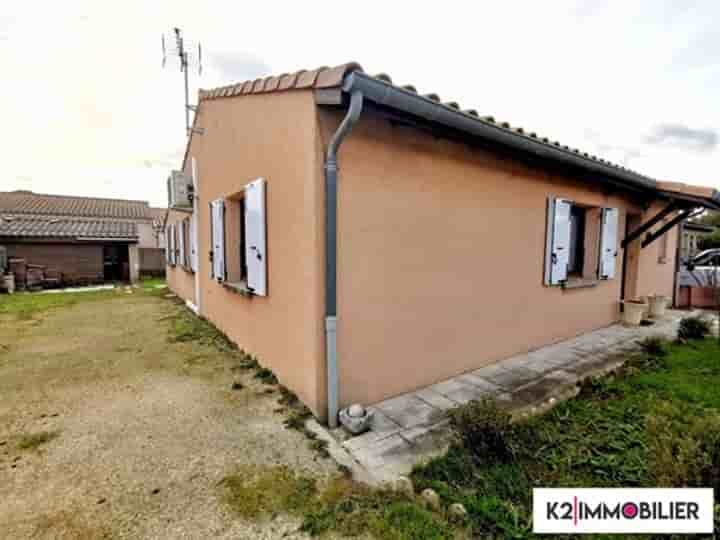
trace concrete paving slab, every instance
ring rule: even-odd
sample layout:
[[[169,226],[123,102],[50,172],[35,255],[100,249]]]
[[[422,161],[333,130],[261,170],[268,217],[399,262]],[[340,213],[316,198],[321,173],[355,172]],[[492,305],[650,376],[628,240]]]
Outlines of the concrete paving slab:
[[[485,378],[478,375],[474,372],[470,372],[459,376],[457,378],[458,381],[469,384],[482,390],[488,393],[499,392],[500,388]]]
[[[376,405],[377,408],[393,421],[402,427],[407,428],[425,424],[425,425],[434,423],[444,418],[444,412],[434,407],[411,393],[402,396],[381,402]]]
[[[497,363],[482,367],[474,371],[473,373],[483,378],[489,379],[493,376],[507,371],[509,370],[503,366],[502,361]]]
[[[429,388],[425,388],[415,392],[415,395],[422,400],[439,410],[446,411],[457,406],[457,403],[449,399],[445,396]]]
[[[370,407],[367,409],[373,413],[370,430],[366,432],[347,439],[341,444],[350,451],[369,446],[385,438],[401,431],[402,427],[392,420],[376,407]]]
[[[463,389],[468,384],[464,384],[456,379],[449,379],[435,384],[428,387],[428,389],[445,396],[452,392]]]
[[[499,388],[495,386],[491,389],[487,389],[469,384],[465,384],[458,389],[447,394],[447,397],[458,405],[461,405],[473,400],[479,401],[486,398],[492,398],[498,394]]]
[[[353,452],[355,458],[360,464],[371,472],[376,468],[391,464],[406,463],[407,461],[406,456],[410,455],[410,444],[397,433],[380,441],[376,444],[358,449]]]
[[[510,371],[499,371],[496,373],[486,377],[491,383],[507,390],[513,390],[539,378],[539,376],[537,372],[521,368]]]

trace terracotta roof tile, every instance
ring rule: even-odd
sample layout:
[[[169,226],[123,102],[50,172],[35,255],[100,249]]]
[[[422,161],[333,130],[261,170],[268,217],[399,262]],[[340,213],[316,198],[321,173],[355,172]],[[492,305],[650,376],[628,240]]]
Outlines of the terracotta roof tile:
[[[153,219],[148,203],[143,201],[68,196],[39,194],[28,191],[14,191],[12,192],[0,192],[0,213],[81,217],[117,218],[130,219]]]
[[[285,74],[254,81],[247,81],[242,84],[242,94],[264,92],[271,92],[310,88],[321,88],[340,87],[346,75],[352,72],[357,72],[367,76],[359,63],[349,62],[332,68],[324,67],[309,71],[301,70],[291,74]],[[437,93],[428,93],[421,96],[436,103],[441,103],[448,108],[473,117],[498,129],[504,129],[515,136],[531,139],[536,142],[562,149],[582,157],[587,160],[599,163],[625,171],[631,171],[626,168],[612,163],[604,159],[565,145],[540,135],[534,131],[529,131],[519,126],[513,126],[508,122],[500,122],[492,116],[480,116],[476,110],[472,109],[463,110],[460,104],[454,101],[444,102]],[[381,73],[373,77],[378,81],[420,95],[414,85],[395,85],[389,75],[385,73]],[[200,90],[199,95],[199,100],[212,99],[224,96],[223,88],[208,90]]]

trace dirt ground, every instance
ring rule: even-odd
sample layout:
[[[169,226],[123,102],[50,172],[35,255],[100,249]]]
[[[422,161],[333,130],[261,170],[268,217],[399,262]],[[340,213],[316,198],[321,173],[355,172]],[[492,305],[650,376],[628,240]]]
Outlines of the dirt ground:
[[[302,434],[283,427],[283,414],[278,412],[278,392],[267,393],[269,387],[252,377],[252,372],[238,371],[233,355],[196,342],[177,343],[169,340],[172,317],[184,308],[161,294],[148,294],[138,290],[132,294],[110,293],[106,299],[78,303],[23,317],[0,315],[0,537],[5,538],[299,538],[296,519],[281,516],[248,523],[223,504],[220,481],[241,464],[284,465],[318,478],[338,473],[334,463],[311,450]],[[245,388],[232,390],[232,381],[241,381]]]

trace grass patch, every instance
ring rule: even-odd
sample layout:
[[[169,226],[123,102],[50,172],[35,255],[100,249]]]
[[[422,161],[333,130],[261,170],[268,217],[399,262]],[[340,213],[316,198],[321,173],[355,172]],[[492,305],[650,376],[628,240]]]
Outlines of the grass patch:
[[[103,300],[120,297],[118,290],[112,288],[111,290],[65,293],[44,294],[23,292],[10,295],[4,294],[0,296],[0,315],[8,315],[21,320],[28,320],[49,310],[72,306],[82,302],[87,302]]]
[[[456,539],[456,531],[441,515],[432,513],[415,502],[390,491],[370,489],[343,477],[335,477],[322,484],[309,477],[293,473],[289,468],[280,466],[263,468],[248,466],[225,478],[221,483],[224,501],[237,513],[247,519],[271,518],[280,513],[294,515],[302,520],[300,530],[313,536],[318,536],[331,531],[350,537],[370,534],[375,537],[402,540]]]
[[[186,309],[180,309],[177,313],[167,319],[171,321],[169,341],[174,342],[197,342],[201,344],[211,346],[221,351],[226,352],[238,351],[236,345],[232,342],[219,330],[215,326],[205,319],[197,316]]]
[[[58,437],[59,432],[55,431],[43,431],[38,433],[22,435],[19,439],[17,445],[20,450],[34,450]]]
[[[461,503],[467,508],[470,532],[473,537],[531,538],[531,487],[657,487],[710,486],[720,490],[720,347],[715,340],[698,340],[689,345],[652,340],[643,344],[644,352],[630,355],[626,366],[616,374],[585,382],[577,398],[562,403],[544,415],[510,425],[500,411],[492,411],[492,406],[476,403],[454,412],[452,418],[459,437],[446,454],[414,470],[413,479],[419,490],[430,486],[440,494],[444,504]]]

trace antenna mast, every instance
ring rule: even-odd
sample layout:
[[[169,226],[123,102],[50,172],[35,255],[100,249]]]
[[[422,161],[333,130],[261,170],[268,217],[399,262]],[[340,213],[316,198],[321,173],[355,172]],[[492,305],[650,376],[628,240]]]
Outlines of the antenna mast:
[[[166,61],[168,55],[178,57],[180,70],[184,76],[185,114],[186,134],[190,135],[192,128],[190,122],[190,111],[195,111],[196,107],[190,104],[189,87],[189,67],[194,55],[188,52],[188,48],[182,33],[181,29],[177,27],[173,29],[171,38],[175,40],[175,48],[168,53],[166,45],[166,37],[162,34],[162,54],[163,52],[162,66],[165,67]],[[202,49],[199,43],[197,45],[197,55],[198,75],[202,75]]]

